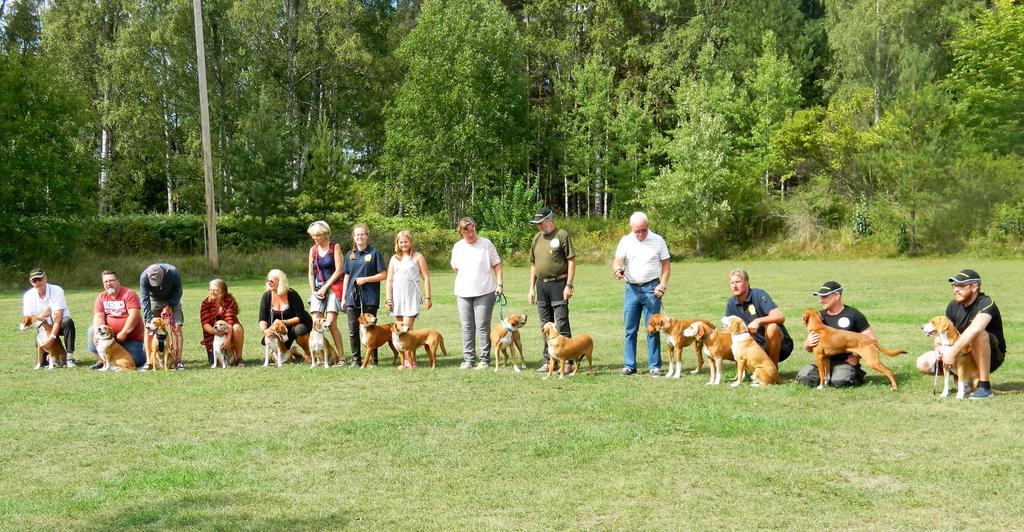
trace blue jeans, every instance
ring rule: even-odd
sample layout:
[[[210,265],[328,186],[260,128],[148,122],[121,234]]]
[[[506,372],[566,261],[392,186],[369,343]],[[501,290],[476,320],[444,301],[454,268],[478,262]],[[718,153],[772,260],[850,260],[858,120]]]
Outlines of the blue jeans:
[[[624,361],[627,368],[636,370],[636,352],[637,336],[640,325],[641,311],[644,311],[644,323],[648,322],[652,315],[661,311],[661,300],[655,296],[654,291],[659,279],[655,279],[641,285],[625,283],[624,308],[625,338]],[[660,368],[660,333],[647,334],[648,367],[651,369]]]

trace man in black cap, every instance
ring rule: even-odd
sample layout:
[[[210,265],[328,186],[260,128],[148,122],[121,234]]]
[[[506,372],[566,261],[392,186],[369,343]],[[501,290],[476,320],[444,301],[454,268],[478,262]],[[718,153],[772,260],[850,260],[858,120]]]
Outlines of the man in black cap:
[[[50,334],[42,347],[47,348],[59,337],[63,337],[64,345],[67,354],[66,365],[70,368],[77,367],[73,357],[76,337],[75,325],[68,307],[63,289],[57,285],[49,284],[47,275],[45,271],[37,267],[30,271],[29,278],[32,287],[23,296],[23,316],[33,316],[51,325]]]
[[[822,307],[820,315],[825,325],[838,329],[861,333],[875,341],[877,339],[866,317],[857,309],[845,305],[842,301],[843,288],[837,281],[827,281],[816,291],[811,294],[817,296]],[[863,385],[865,373],[861,368],[859,362],[860,357],[852,353],[843,353],[829,357],[831,368],[830,385],[837,388]],[[805,385],[815,387],[819,385],[819,371],[816,364],[812,363],[805,366],[798,372],[796,380]],[[806,351],[811,352],[819,341],[819,334],[809,333],[804,345]]]
[[[529,256],[531,266],[528,299],[530,304],[536,303],[538,308],[540,327],[549,322],[554,322],[561,335],[571,337],[568,304],[574,290],[573,282],[576,268],[574,249],[567,231],[557,228],[553,221],[553,213],[548,207],[541,207],[530,222],[536,226],[537,232],[532,241]],[[544,342],[543,355],[543,363],[537,372],[548,372],[549,356],[547,342]]]
[[[980,291],[981,283],[980,275],[972,269],[963,269],[948,279],[954,291],[954,298],[947,306],[945,314],[961,335],[950,347],[941,346],[937,337],[934,349],[920,356],[916,364],[919,370],[930,375],[935,373],[939,356],[947,364],[953,364],[955,354],[970,346],[970,354],[979,370],[979,383],[977,389],[970,395],[970,399],[986,399],[993,395],[990,387],[989,374],[997,369],[1005,360],[1006,346],[1000,311],[990,297]]]
[[[170,333],[173,340],[172,345],[177,370],[183,370],[184,366],[182,362],[182,335],[183,313],[181,305],[181,298],[183,294],[182,282],[178,270],[172,265],[163,263],[149,265],[140,275],[140,291],[141,305],[144,316],[144,323],[148,324],[155,316],[159,316],[166,306],[170,308],[172,315],[170,322]],[[147,364],[140,369],[144,371],[151,369]],[[150,334],[147,329],[147,340]]]

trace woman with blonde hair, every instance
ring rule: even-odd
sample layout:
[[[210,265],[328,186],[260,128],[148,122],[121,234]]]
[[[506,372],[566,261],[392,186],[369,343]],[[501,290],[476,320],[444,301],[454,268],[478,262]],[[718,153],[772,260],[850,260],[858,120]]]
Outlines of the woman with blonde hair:
[[[406,229],[397,233],[395,240],[395,253],[391,258],[388,265],[386,289],[386,305],[397,322],[403,323],[411,330],[420,311],[421,299],[424,309],[431,309],[431,288],[427,264],[423,255],[415,250],[410,232]],[[412,361],[406,361],[402,367],[407,368],[416,367]],[[420,292],[420,278],[423,278],[423,296]]]
[[[209,296],[202,301],[200,311],[200,318],[203,335],[202,343],[206,348],[208,356],[208,362],[213,366],[214,360],[212,349],[214,336],[225,335],[224,349],[233,354],[231,363],[243,366],[244,329],[238,320],[238,305],[236,300],[229,292],[226,284],[222,279],[216,278],[209,282]],[[214,324],[221,320],[225,321],[229,326],[227,331],[219,332],[214,329]]]
[[[503,277],[501,261],[493,244],[488,239],[477,235],[477,223],[471,218],[465,217],[457,224],[457,229],[462,238],[452,248],[450,265],[456,274],[454,288],[461,324],[464,354],[464,361],[459,369],[474,368],[475,350],[474,335],[481,351],[476,369],[484,369],[489,366],[490,354],[489,330],[495,301],[495,294],[503,294]]]
[[[259,326],[264,336],[260,343],[265,343],[267,337],[274,333],[267,330],[275,321],[283,321],[287,329],[288,335],[285,343],[288,348],[296,340],[308,358],[309,354],[308,335],[312,326],[312,319],[305,307],[305,303],[299,293],[293,289],[289,288],[287,277],[284,272],[278,269],[273,269],[267,274],[266,281],[267,291],[262,295],[259,311]]]
[[[344,350],[337,324],[337,316],[342,307],[341,303],[343,294],[342,271],[339,265],[343,264],[343,255],[340,244],[330,240],[331,230],[326,221],[318,220],[309,225],[307,232],[315,242],[308,252],[307,263],[307,275],[311,294],[309,299],[310,311],[314,320],[326,315],[325,324],[329,330],[335,346],[338,350],[340,359],[337,366],[345,365]]]

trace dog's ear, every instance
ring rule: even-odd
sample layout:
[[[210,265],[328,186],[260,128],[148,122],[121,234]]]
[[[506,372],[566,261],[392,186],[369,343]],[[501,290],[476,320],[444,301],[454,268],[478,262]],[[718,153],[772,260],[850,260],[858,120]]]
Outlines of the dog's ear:
[[[667,329],[668,328],[670,328],[673,322],[673,319],[667,316],[666,316],[664,317],[663,318],[663,327]]]

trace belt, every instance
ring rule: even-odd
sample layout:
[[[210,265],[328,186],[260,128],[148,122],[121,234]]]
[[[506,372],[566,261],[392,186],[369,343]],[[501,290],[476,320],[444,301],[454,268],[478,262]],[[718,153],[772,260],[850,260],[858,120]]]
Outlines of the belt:
[[[645,286],[655,282],[659,281],[659,277],[642,283],[628,283],[635,286]]]
[[[551,282],[568,279],[567,278],[568,276],[567,272],[566,274],[562,274],[554,277],[542,278],[541,281],[544,282]]]

